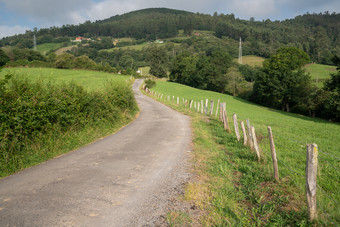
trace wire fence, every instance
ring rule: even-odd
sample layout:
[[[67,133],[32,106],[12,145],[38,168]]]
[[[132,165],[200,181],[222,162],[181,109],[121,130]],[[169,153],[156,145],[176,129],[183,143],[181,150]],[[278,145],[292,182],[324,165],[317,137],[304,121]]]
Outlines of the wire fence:
[[[305,170],[296,170],[295,168],[288,164],[283,160],[288,160],[297,163],[302,160],[294,160],[297,154],[302,157],[306,157],[306,147],[309,143],[300,139],[292,138],[288,136],[276,133],[272,136],[281,142],[274,144],[278,149],[289,153],[280,152],[279,155],[284,155],[284,156],[276,158],[278,163],[294,177],[292,180],[296,186],[305,194],[306,190],[303,186],[303,182],[305,181],[306,175],[304,174]],[[150,94],[154,95],[158,98],[164,99],[171,104],[178,105],[182,105],[187,107],[198,113],[200,113],[204,116],[209,116],[223,121],[223,111],[227,112],[221,101],[215,102],[213,104],[213,109],[211,109],[211,103],[204,100],[195,101],[168,95],[156,94],[151,92]],[[339,165],[340,158],[337,156],[324,151],[319,148],[318,150],[322,156],[319,155],[319,166],[323,167],[326,166],[332,168],[337,173],[339,173],[340,168],[336,166]],[[336,184],[332,189],[331,192],[323,189],[321,185],[325,183],[321,177],[319,184],[316,185],[320,192],[336,205],[340,204],[334,196],[335,195],[339,198],[339,189]],[[257,133],[256,137],[261,134],[260,142],[265,149],[268,149],[269,145],[267,133],[265,129],[257,129]],[[272,159],[268,152],[264,151],[259,152],[268,160]],[[249,119],[243,116],[237,116],[238,119],[236,124],[238,125],[241,120],[245,121]],[[228,122],[229,124],[233,125],[231,117]],[[249,136],[250,132],[249,131],[245,133],[250,140]],[[339,184],[336,178],[331,180]],[[244,127],[249,130],[248,125]],[[328,179],[334,177],[332,174]],[[257,123],[252,122],[251,126]],[[218,103],[221,106],[217,106]]]

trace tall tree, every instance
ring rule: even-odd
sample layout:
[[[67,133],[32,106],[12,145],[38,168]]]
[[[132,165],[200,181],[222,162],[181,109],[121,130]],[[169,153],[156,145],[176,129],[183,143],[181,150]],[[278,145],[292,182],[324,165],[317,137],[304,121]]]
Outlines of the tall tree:
[[[302,66],[309,62],[309,56],[301,50],[294,47],[287,47],[278,49],[277,54],[266,60],[263,64],[262,70],[258,72],[254,85],[253,96],[254,101],[267,105],[275,107],[281,107],[284,111],[290,112],[292,106],[298,103],[304,96],[308,95],[311,86],[310,77],[302,68]]]

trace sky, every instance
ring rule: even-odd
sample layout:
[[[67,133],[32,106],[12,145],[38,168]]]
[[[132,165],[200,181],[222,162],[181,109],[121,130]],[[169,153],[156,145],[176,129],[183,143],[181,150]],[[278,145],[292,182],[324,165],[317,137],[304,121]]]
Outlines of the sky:
[[[340,0],[0,0],[0,38],[16,34],[25,33],[26,30],[33,30],[34,27],[41,28],[48,28],[54,26],[61,26],[65,24],[77,24],[82,23],[88,20],[92,21],[105,19],[118,14],[122,14],[136,10],[147,8],[160,7],[183,10],[208,14],[218,13],[229,14],[233,13],[237,18],[250,20],[251,16],[260,21],[268,19],[273,20],[282,20],[294,18],[295,16],[307,13],[318,13],[328,11],[331,13],[340,13]]]

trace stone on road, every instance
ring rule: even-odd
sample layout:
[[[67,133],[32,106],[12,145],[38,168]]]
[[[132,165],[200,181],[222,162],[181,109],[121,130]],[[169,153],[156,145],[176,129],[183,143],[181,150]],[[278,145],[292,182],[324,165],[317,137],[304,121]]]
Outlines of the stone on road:
[[[139,117],[133,122],[116,133],[82,148],[0,180],[0,226],[135,226],[154,225],[156,219],[166,211],[166,204],[169,194],[185,180],[186,174],[183,168],[186,164],[191,137],[189,118],[161,104],[142,94],[138,89],[142,81],[137,79],[133,86],[136,98],[141,110]]]

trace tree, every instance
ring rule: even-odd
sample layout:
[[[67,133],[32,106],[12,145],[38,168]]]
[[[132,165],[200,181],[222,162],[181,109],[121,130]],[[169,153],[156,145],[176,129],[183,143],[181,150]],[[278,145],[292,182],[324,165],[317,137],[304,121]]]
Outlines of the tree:
[[[303,65],[309,62],[309,58],[307,54],[301,50],[294,47],[285,47],[278,50],[276,55],[274,55],[270,58],[264,61],[262,70],[257,73],[256,79],[254,84],[253,97],[254,101],[266,105],[276,107],[281,107],[284,111],[290,112],[292,106],[296,105],[301,100],[308,94],[311,88],[310,76],[302,69]]]
[[[9,60],[9,58],[5,52],[0,48],[0,67],[5,65]]]
[[[331,78],[325,81],[324,84],[324,90],[329,92],[329,94],[325,102],[324,107],[326,115],[329,119],[334,119],[332,120],[340,121],[340,57],[336,56],[334,56],[332,60],[333,60],[334,64],[337,65],[337,72],[331,74]]]
[[[56,67],[58,68],[65,69],[69,69],[73,68],[73,66],[74,56],[68,53],[64,53],[62,54],[58,56],[57,55],[56,62]]]
[[[153,45],[146,49],[146,60],[150,65],[150,69],[149,73],[154,76],[161,78],[163,77],[167,77],[168,61],[168,57],[167,52],[164,47],[158,47],[155,45]]]

